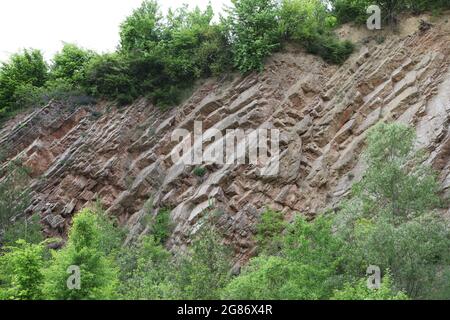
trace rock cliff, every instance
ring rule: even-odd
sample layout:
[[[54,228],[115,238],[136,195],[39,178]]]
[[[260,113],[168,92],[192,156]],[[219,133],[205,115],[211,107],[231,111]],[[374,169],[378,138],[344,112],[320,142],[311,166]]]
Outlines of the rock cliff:
[[[82,208],[99,199],[110,215],[116,216],[129,230],[128,242],[148,231],[147,216],[157,214],[159,208],[170,207],[175,228],[167,246],[184,249],[207,209],[214,207],[220,214],[218,223],[225,236],[225,242],[233,244],[238,261],[245,261],[253,254],[255,225],[262,210],[267,207],[284,212],[289,220],[295,212],[311,217],[325,210],[334,208],[364,172],[364,163],[361,158],[367,130],[380,121],[398,121],[415,127],[419,138],[418,148],[425,148],[429,152],[428,162],[438,171],[443,195],[450,195],[450,25],[443,19],[428,28],[420,28],[416,18],[411,31],[379,37],[361,36],[356,53],[343,66],[335,67],[292,46],[276,54],[267,63],[264,72],[243,77],[238,75],[219,80],[208,80],[198,86],[190,98],[178,107],[163,111],[143,99],[130,106],[120,108],[105,102],[92,106],[73,108],[55,103],[13,119],[0,129],[0,145],[3,155],[1,166],[14,159],[21,159],[25,165],[31,168],[33,201],[27,213],[40,213],[45,233],[50,236],[64,236],[73,215]],[[216,128],[225,135],[227,129],[275,128],[280,130],[280,171],[277,177],[262,177],[259,165],[205,165],[206,174],[200,177],[193,173],[194,167],[173,163],[170,155],[178,143],[172,141],[172,134],[177,128],[192,131],[196,120],[203,122],[203,129]]]

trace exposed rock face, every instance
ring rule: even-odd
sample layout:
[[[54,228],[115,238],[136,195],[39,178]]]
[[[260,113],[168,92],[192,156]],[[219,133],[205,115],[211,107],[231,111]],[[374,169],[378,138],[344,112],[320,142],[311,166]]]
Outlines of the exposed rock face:
[[[191,233],[196,231],[205,211],[212,206],[220,211],[219,225],[226,237],[225,241],[234,245],[237,259],[245,261],[254,251],[255,224],[265,206],[285,212],[288,220],[296,211],[311,217],[324,210],[333,208],[348,192],[353,182],[361,178],[365,166],[360,157],[368,129],[380,121],[397,121],[415,126],[419,139],[418,147],[429,150],[429,161],[440,174],[443,195],[450,196],[450,34],[443,26],[436,25],[405,37],[391,36],[382,45],[373,41],[363,45],[355,55],[340,68],[328,65],[318,58],[290,49],[271,58],[264,72],[221,82],[211,80],[202,85],[184,105],[164,112],[143,100],[122,110],[105,104],[73,110],[54,103],[31,114],[13,130],[8,126],[0,132],[0,145],[8,160],[19,158],[32,169],[34,200],[28,212],[39,212],[48,235],[65,235],[73,214],[97,199],[130,230],[128,242],[149,229],[144,222],[147,214],[156,214],[158,208],[171,207],[175,228],[167,246],[183,249],[189,242]],[[269,178],[260,175],[261,167],[253,165],[206,165],[207,173],[201,178],[193,174],[194,167],[173,163],[171,153],[179,143],[171,141],[174,129],[186,129],[193,132],[195,120],[203,121],[203,129],[216,128],[225,135],[227,129],[276,128],[280,130],[280,171],[278,176]]]

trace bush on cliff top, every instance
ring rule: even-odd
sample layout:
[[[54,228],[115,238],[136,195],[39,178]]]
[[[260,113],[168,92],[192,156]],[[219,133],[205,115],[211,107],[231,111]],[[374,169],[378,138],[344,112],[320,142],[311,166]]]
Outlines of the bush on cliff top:
[[[26,50],[13,56],[0,68],[0,119],[21,108],[43,105],[51,99],[68,101],[73,97],[90,95],[104,99],[115,100],[121,105],[129,104],[138,97],[147,95],[158,106],[171,106],[179,103],[184,93],[189,90],[197,79],[220,75],[237,69],[243,73],[262,70],[267,57],[281,48],[285,41],[294,41],[305,47],[308,52],[319,55],[330,63],[342,63],[352,51],[351,43],[339,41],[332,32],[336,21],[331,11],[319,0],[284,0],[280,2],[272,0],[234,0],[227,18],[221,18],[219,22],[213,21],[214,13],[210,5],[203,11],[197,8],[191,10],[186,6],[170,11],[163,17],[156,1],[146,0],[120,26],[120,47],[117,52],[100,55],[72,44],[65,44],[60,52],[55,55],[49,68],[39,50]]]

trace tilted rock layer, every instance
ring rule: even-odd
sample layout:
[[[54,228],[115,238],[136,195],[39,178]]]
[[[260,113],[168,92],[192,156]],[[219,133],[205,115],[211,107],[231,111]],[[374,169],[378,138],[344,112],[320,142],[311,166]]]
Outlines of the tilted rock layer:
[[[438,171],[443,195],[448,197],[450,190],[450,27],[443,21],[426,30],[387,36],[384,42],[372,40],[361,42],[356,53],[341,67],[328,65],[320,59],[291,47],[273,56],[262,73],[220,81],[206,80],[182,106],[163,111],[142,100],[128,107],[120,108],[104,103],[93,106],[71,108],[55,103],[6,124],[0,132],[0,146],[5,156],[2,165],[13,159],[21,159],[32,171],[33,202],[27,213],[40,213],[46,235],[65,235],[75,212],[99,199],[110,215],[114,216],[129,229],[128,242],[148,231],[149,215],[158,214],[158,208],[170,207],[174,230],[167,245],[171,248],[185,248],[208,210],[214,208],[219,212],[218,225],[223,232],[226,242],[233,245],[238,263],[248,260],[255,250],[255,226],[262,211],[267,207],[284,212],[289,220],[296,212],[312,217],[325,210],[334,208],[364,172],[364,163],[361,157],[368,129],[380,121],[397,121],[416,127],[419,148],[425,148],[429,153],[428,161]],[[179,142],[172,142],[172,133],[177,129],[193,130],[195,121],[202,121],[203,129],[216,128],[225,135],[227,129],[275,128],[280,130],[280,171],[277,177],[262,177],[259,165],[205,165],[206,175],[199,177],[193,173],[194,166],[174,164],[170,155]]]

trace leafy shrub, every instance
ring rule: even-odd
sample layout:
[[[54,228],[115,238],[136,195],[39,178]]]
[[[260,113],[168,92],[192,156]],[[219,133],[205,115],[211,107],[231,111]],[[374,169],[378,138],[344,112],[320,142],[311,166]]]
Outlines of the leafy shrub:
[[[171,234],[171,224],[170,215],[171,211],[168,209],[160,209],[154,220],[154,221],[151,227],[151,231],[150,231],[153,237],[162,244],[164,244],[167,240]]]
[[[365,24],[368,18],[367,9],[369,6],[375,4],[376,1],[366,0],[332,0],[333,8],[333,12],[337,19],[340,24],[351,22],[355,22],[357,24]]]
[[[399,300],[408,300],[408,296],[404,293],[395,291],[391,278],[390,274],[388,273],[383,278],[379,289],[372,289],[368,288],[367,283],[367,279],[361,279],[354,285],[347,283],[342,290],[337,290],[331,300]]]
[[[13,244],[19,240],[23,239],[30,244],[38,244],[45,240],[42,234],[42,228],[40,224],[40,219],[39,215],[35,214],[29,218],[23,218],[19,219],[7,227],[4,233],[3,239],[3,243],[7,246]]]
[[[435,174],[430,167],[423,165],[424,157],[423,152],[414,152],[415,130],[402,124],[385,124],[381,123],[370,130],[367,137],[368,146],[364,156],[368,167],[363,180],[355,185],[353,191],[356,197],[362,201],[365,213],[372,215],[387,213],[397,220],[407,219],[408,217],[417,216],[436,208],[440,205],[440,200],[438,195],[439,187]]]
[[[96,222],[96,226],[99,232],[99,237],[98,248],[102,251],[105,256],[109,256],[117,254],[120,250],[123,242],[125,238],[125,230],[118,225],[117,219],[113,217],[107,216],[106,212],[103,208],[100,201],[98,199],[94,206],[88,211],[95,215]]]
[[[281,2],[280,13],[280,24],[279,28],[285,39],[291,39],[304,40],[314,35],[326,33],[333,29],[336,25],[336,19],[329,11],[322,1],[318,0],[284,0]]]
[[[64,79],[58,79],[54,80],[48,81],[45,87],[42,91],[41,101],[45,104],[52,100],[60,102],[66,105],[71,107],[75,107],[83,105],[92,105],[96,103],[96,99],[91,96],[87,94],[85,90],[77,86],[72,85],[72,84]]]
[[[45,91],[44,87],[36,87],[30,84],[20,84],[15,90],[14,94],[12,98],[14,100],[14,104],[16,105],[18,110],[21,110],[32,107],[38,107],[44,105],[49,101],[45,95],[46,91]]]
[[[314,296],[310,286],[306,287],[306,283],[302,283],[305,278],[305,272],[301,270],[301,266],[289,263],[285,258],[273,256],[263,256],[252,259],[244,269],[241,275],[233,279],[223,290],[221,294],[222,299],[229,300],[275,300],[296,299]],[[305,288],[303,292],[305,294],[300,293],[302,287]]]
[[[265,253],[274,254],[278,253],[281,245],[282,233],[285,229],[287,225],[284,220],[284,215],[280,212],[269,210],[267,210],[262,213],[261,217],[261,221],[257,224],[257,235],[256,237],[258,246],[260,251]]]
[[[202,300],[210,300],[219,299],[221,290],[228,284],[230,279],[231,257],[229,248],[221,243],[221,238],[213,225],[206,223],[197,234],[188,252],[178,258],[174,270],[173,281],[175,290],[171,298],[175,299]]]
[[[122,94],[124,93],[117,95],[117,102],[119,106],[125,106],[131,104],[135,100],[132,95],[126,94]]]
[[[159,241],[152,236],[141,238],[137,243],[124,247],[119,256],[118,262],[120,269],[120,283],[119,292],[125,299],[161,299],[168,298],[174,290],[169,278],[173,269],[171,263],[171,254],[161,245]]]
[[[118,283],[117,276],[117,270],[111,260],[105,253],[101,242],[102,236],[98,221],[96,214],[87,209],[75,216],[66,246],[60,252],[53,252],[53,257],[52,262],[49,268],[45,270],[44,294],[49,299],[77,300],[94,299],[109,299],[114,298]],[[67,284],[68,275],[67,271],[70,266],[77,266],[80,268],[81,280],[81,285],[79,290],[71,290],[67,288]]]
[[[308,52],[319,56],[329,63],[342,64],[350,56],[354,49],[353,43],[346,41],[340,41],[333,32],[336,22],[335,17],[331,15],[326,6],[320,0],[284,0],[282,3],[280,17],[280,27],[285,39],[297,42],[303,46]]]
[[[450,9],[450,1],[448,0],[405,0],[407,8],[413,12],[414,13],[419,13],[427,11],[437,11],[443,9]]]
[[[302,218],[298,218],[294,224],[288,227],[288,232],[283,238],[283,247],[278,256],[263,256],[252,259],[241,275],[233,280],[223,291],[222,297],[226,299],[250,299],[255,300],[278,299],[310,300],[325,299],[331,296],[333,289],[336,285],[334,274],[338,264],[338,253],[341,243],[332,233],[332,220],[325,217],[318,217],[314,222],[308,223]]]
[[[11,246],[5,248],[3,253],[0,257],[0,300],[25,300],[42,299],[42,286],[44,278],[42,271],[44,264],[43,253],[44,255],[44,247],[39,244],[28,244],[23,240],[19,240]]]
[[[97,56],[90,60],[86,67],[86,76],[85,85],[89,93],[95,96],[108,99],[115,99],[122,95],[130,96],[130,98],[135,98],[139,95],[133,85],[133,82],[129,74],[129,66],[127,61],[120,54],[114,53],[116,54],[107,54]]]
[[[339,23],[354,22],[358,24],[365,24],[369,16],[366,11],[370,5],[379,5],[382,11],[382,18],[386,24],[390,24],[397,23],[398,15],[403,12],[411,12],[417,14],[427,11],[434,11],[450,8],[450,0],[373,0],[332,0],[333,11]]]
[[[275,1],[271,0],[232,0],[233,6],[229,13],[228,23],[230,26],[235,66],[243,73],[256,70],[261,72],[264,66],[264,61],[269,55],[280,47],[280,37],[277,18],[278,12],[278,8]]]
[[[94,52],[80,48],[73,44],[64,44],[63,49],[54,56],[50,72],[50,78],[53,80],[62,80],[76,87],[81,85],[85,81],[86,73],[85,69],[87,65],[95,56]]]
[[[450,240],[449,225],[442,219],[433,215],[425,215],[395,226],[389,219],[381,218],[365,221],[356,221],[354,229],[352,229],[353,240],[346,236],[345,240],[349,244],[345,247],[343,255],[345,268],[348,273],[357,276],[363,276],[364,271],[370,264],[374,264],[383,269],[390,269],[395,282],[394,289],[404,291],[412,298],[428,298],[432,295],[441,298],[449,298],[441,295],[447,293],[436,291],[445,280],[445,275],[450,270],[447,266],[450,260]]]
[[[391,270],[396,289],[403,290],[412,298],[422,298],[446,295],[446,291],[438,292],[441,283],[446,282],[445,277],[448,272],[450,245],[450,229],[448,223],[432,212],[439,206],[438,185],[434,174],[429,167],[423,165],[421,154],[414,151],[415,132],[410,128],[400,124],[380,124],[373,128],[368,134],[368,146],[365,156],[368,168],[362,180],[354,186],[351,199],[343,204],[341,212],[337,220],[338,234],[347,244],[343,253],[345,269],[350,276],[361,277],[369,264],[377,264],[380,268]]]
[[[193,174],[198,177],[202,177],[206,175],[207,171],[206,168],[202,167],[196,167],[195,169],[194,167]]]
[[[26,185],[29,181],[29,171],[21,165],[14,162],[11,162],[6,168],[6,172],[4,172],[4,178],[0,180],[0,231],[2,232],[10,225],[11,219],[23,213],[30,204],[30,195]]]
[[[213,11],[210,5],[204,12],[197,8],[191,11],[185,6],[169,12],[164,20],[159,10],[159,7],[155,1],[144,1],[141,7],[135,10],[132,15],[127,18],[121,26],[121,46],[120,57],[126,62],[130,86],[137,95],[146,95],[156,104],[163,107],[179,103],[184,89],[191,87],[195,80],[204,77],[219,73],[230,64],[229,52],[226,39],[220,26],[212,23]],[[136,95],[132,93],[124,97],[120,96],[122,101],[127,102]],[[121,95],[127,92],[120,91]]]
[[[17,95],[23,99],[25,90],[29,90],[34,91],[44,86],[48,78],[48,67],[41,52],[37,50],[25,50],[11,56],[10,60],[2,65],[0,69],[0,119],[5,117],[9,114],[22,108],[21,101],[16,101]]]
[[[330,63],[337,64],[343,64],[354,51],[354,45],[349,41],[340,41],[334,36],[327,35],[329,36],[317,36],[310,38],[312,39],[305,40],[305,45],[307,52],[321,56],[324,60]]]
[[[159,11],[159,7],[156,1],[144,1],[138,9],[137,9],[129,16],[125,20],[121,25],[120,30],[121,48],[127,52],[135,51],[146,51],[152,48],[148,44],[159,41],[161,36],[162,15]]]

